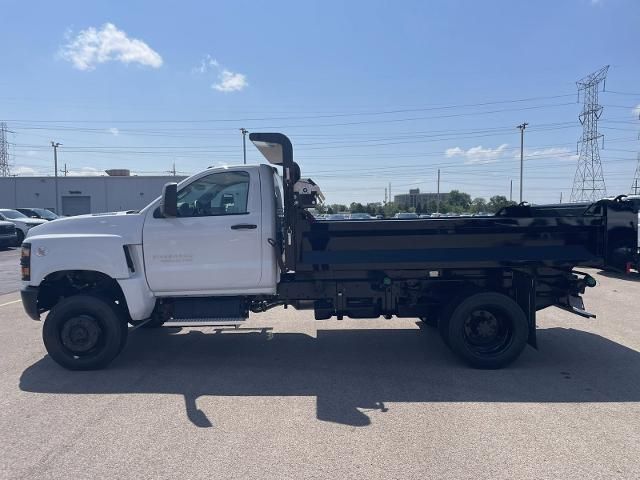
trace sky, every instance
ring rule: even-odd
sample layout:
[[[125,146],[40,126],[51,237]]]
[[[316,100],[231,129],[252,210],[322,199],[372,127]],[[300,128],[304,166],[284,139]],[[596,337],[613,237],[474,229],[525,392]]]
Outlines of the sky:
[[[520,134],[516,126],[526,121],[523,200],[539,203],[569,199],[577,164],[577,142],[582,135],[577,80],[609,64],[610,68],[598,101],[603,107],[598,131],[604,135],[604,148],[600,152],[608,195],[629,193],[640,150],[640,56],[638,52],[640,5],[639,0],[487,1],[227,1],[177,2],[141,1],[2,1],[0,66],[0,121],[7,122],[13,175],[53,175],[52,141],[60,142],[59,163],[72,175],[99,175],[109,168],[127,168],[139,175],[165,174],[174,167],[179,174],[192,174],[210,166],[243,163],[241,130],[282,132],[290,137],[304,177],[311,177],[322,187],[328,203],[383,202],[388,184],[395,195],[417,187],[423,192],[436,191],[437,170],[441,169],[441,192],[456,189],[478,196],[507,195],[518,201]],[[247,163],[265,161],[247,140]]]

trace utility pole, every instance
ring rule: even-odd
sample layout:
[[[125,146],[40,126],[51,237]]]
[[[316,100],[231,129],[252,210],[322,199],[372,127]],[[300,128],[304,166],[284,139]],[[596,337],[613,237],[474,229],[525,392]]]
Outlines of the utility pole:
[[[599,84],[603,83],[603,91],[609,66],[607,65],[576,82],[578,89],[578,95],[583,92],[583,106],[582,111],[579,115],[579,120],[583,128],[582,136],[580,142],[580,148],[579,157],[571,194],[571,202],[589,201],[594,202],[606,197],[606,188],[600,156],[598,141],[604,136],[598,132],[598,123],[604,108],[598,103]]]
[[[436,213],[439,213],[440,199],[440,169],[438,169],[437,174],[437,188],[436,207]]]
[[[55,181],[54,179],[55,185],[55,207],[57,215],[61,216],[61,212],[59,208],[59,198],[58,175],[58,171],[57,152],[57,148],[63,144],[57,142],[51,141],[51,146],[53,147],[54,155],[54,169]]]
[[[524,149],[524,132],[529,123],[524,122],[516,127],[520,130],[520,183],[519,202],[522,203],[523,199],[523,171]]]
[[[242,135],[243,147],[243,162],[246,166],[246,134],[249,133],[247,129],[243,128],[240,128],[240,131]]]
[[[509,201],[512,202],[513,186],[513,181],[511,178],[510,183],[510,190]]]
[[[384,204],[388,203],[387,202],[387,189],[385,186],[384,193]]]
[[[393,199],[391,191],[391,182],[389,182],[388,187],[389,199],[389,203],[393,203]]]
[[[64,174],[65,178],[66,177],[69,171],[68,170],[66,162],[64,165],[64,169],[60,171],[60,172]]]
[[[173,175],[171,176],[176,176],[177,172],[176,173],[175,160],[172,164],[172,168],[169,170],[164,172]]]
[[[560,202],[558,203],[562,204],[563,198],[563,193],[561,190],[560,195]]]

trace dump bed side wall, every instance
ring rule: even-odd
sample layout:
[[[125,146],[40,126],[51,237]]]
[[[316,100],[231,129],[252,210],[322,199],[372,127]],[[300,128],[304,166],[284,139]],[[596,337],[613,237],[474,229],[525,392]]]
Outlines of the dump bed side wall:
[[[531,265],[560,267],[579,265],[598,265],[602,262],[604,245],[601,240],[606,224],[604,216],[587,217],[523,218],[456,218],[417,220],[357,221],[326,221],[308,222],[299,229],[299,246],[296,270],[398,269],[480,268],[513,267]]]

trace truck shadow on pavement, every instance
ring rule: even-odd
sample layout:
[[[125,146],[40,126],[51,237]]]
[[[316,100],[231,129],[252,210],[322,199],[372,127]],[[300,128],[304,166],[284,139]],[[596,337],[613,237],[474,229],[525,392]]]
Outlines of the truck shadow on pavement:
[[[22,391],[52,394],[178,394],[184,396],[187,416],[194,425],[208,428],[213,424],[195,403],[199,396],[315,396],[317,400],[317,419],[354,426],[370,425],[369,410],[387,411],[391,402],[640,402],[640,353],[598,335],[573,329],[551,328],[538,330],[539,352],[529,347],[510,368],[492,371],[473,370],[463,365],[443,344],[435,331],[429,328],[418,330],[318,330],[317,339],[301,333],[274,334],[218,331],[214,333],[164,328],[156,330],[139,330],[132,333],[123,354],[106,370],[93,372],[73,372],[64,370],[46,356],[26,369],[19,380]]]

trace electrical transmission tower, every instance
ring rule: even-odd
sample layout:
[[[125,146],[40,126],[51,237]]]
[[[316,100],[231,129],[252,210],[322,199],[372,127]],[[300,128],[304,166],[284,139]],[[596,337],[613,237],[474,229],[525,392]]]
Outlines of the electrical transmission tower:
[[[638,154],[638,160],[634,176],[631,187],[631,191],[630,192],[631,194],[636,195],[640,194],[640,154]]]
[[[638,159],[636,168],[631,187],[630,193],[634,195],[638,195],[640,192],[640,153],[638,153]],[[640,120],[640,112],[638,115],[638,119]],[[640,134],[638,134],[638,140],[640,140]]]
[[[7,137],[7,132],[8,132],[6,123],[2,122],[0,125],[0,177],[5,177],[10,176],[9,159],[9,143]]]
[[[598,121],[604,108],[598,103],[598,94],[600,82],[604,84],[609,66],[608,65],[576,82],[578,89],[578,94],[583,93],[583,109],[579,116],[579,120],[583,127],[583,132],[581,137],[578,164],[571,194],[571,202],[590,201],[596,201],[606,197],[606,189],[601,162],[598,141],[604,136],[598,133]]]

